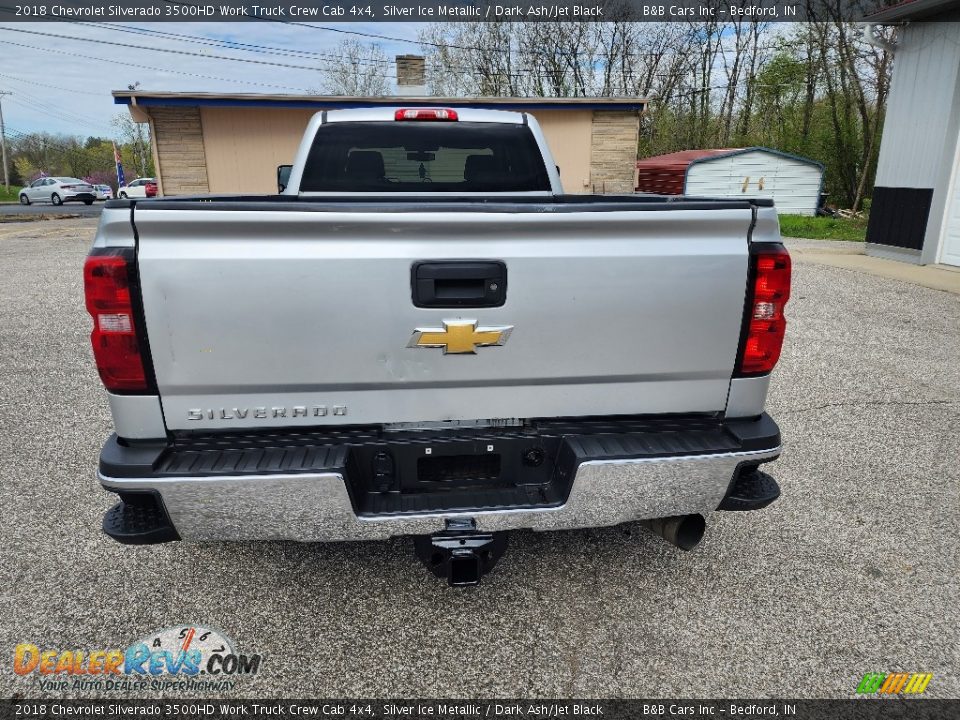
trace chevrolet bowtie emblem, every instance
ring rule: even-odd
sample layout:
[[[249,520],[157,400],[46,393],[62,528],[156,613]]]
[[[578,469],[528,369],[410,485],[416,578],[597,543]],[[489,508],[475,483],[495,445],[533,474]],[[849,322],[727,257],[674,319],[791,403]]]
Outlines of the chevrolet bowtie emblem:
[[[476,320],[458,320],[456,321],[443,321],[443,328],[416,328],[407,347],[436,348],[443,348],[445,354],[455,354],[476,353],[476,347],[503,345],[507,340],[514,326],[483,327],[478,325]]]

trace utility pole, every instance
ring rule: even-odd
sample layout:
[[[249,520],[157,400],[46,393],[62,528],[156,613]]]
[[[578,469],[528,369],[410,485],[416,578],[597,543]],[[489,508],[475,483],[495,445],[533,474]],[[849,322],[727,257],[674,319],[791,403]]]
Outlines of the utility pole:
[[[10,185],[5,136],[5,130],[2,111],[2,97],[12,93],[0,91],[0,155],[2,155],[2,162],[5,191],[9,192]]]

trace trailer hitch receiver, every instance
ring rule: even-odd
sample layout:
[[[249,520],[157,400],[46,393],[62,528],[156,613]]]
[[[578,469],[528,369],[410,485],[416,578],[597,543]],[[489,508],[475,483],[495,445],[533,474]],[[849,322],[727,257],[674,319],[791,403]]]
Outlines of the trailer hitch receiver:
[[[414,542],[416,556],[437,576],[447,580],[451,586],[471,586],[479,584],[482,576],[490,571],[506,550],[507,544],[507,534],[500,532],[485,533],[477,531],[475,520],[470,518],[447,520],[445,531],[428,536],[416,536]]]

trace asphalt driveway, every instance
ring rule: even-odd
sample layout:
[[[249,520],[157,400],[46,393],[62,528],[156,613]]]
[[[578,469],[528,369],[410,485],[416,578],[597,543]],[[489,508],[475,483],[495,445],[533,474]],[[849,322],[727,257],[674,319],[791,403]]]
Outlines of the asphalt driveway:
[[[40,696],[35,680],[12,674],[13,646],[26,641],[47,648],[121,648],[153,631],[187,622],[221,629],[246,652],[266,655],[260,672],[221,696],[527,696],[850,697],[865,672],[934,672],[927,696],[958,697],[960,482],[960,296],[801,260],[796,265],[788,337],[768,407],[783,429],[784,455],[772,468],[785,493],[779,502],[759,514],[714,513],[701,547],[683,554],[636,526],[574,532],[514,535],[509,553],[478,589],[452,590],[422,570],[407,540],[357,544],[176,544],[124,548],[100,534],[101,515],[114,501],[93,478],[100,445],[111,429],[107,405],[90,357],[80,269],[95,227],[95,219],[0,224],[0,578],[0,695]]]

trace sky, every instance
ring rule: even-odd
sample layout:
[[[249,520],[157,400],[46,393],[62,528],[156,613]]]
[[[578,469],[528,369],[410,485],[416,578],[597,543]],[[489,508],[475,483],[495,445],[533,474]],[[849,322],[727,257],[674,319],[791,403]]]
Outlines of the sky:
[[[81,136],[115,137],[112,117],[127,110],[114,104],[111,93],[138,82],[140,91],[161,91],[292,94],[319,90],[324,79],[320,70],[331,61],[322,54],[330,55],[344,38],[379,43],[387,57],[420,51],[415,39],[422,25],[415,23],[341,23],[329,26],[311,22],[312,27],[272,22],[166,23],[134,23],[0,23],[0,92],[11,93],[0,98],[8,135],[41,131]],[[204,40],[221,40],[299,52],[300,56],[235,50],[203,44]],[[397,40],[382,40],[320,29],[325,28],[387,36]],[[293,68],[215,58],[210,55],[300,66]],[[198,56],[107,44],[103,41],[198,54]],[[188,35],[192,39],[160,37],[157,33]],[[385,70],[391,77],[396,73],[391,63]]]

